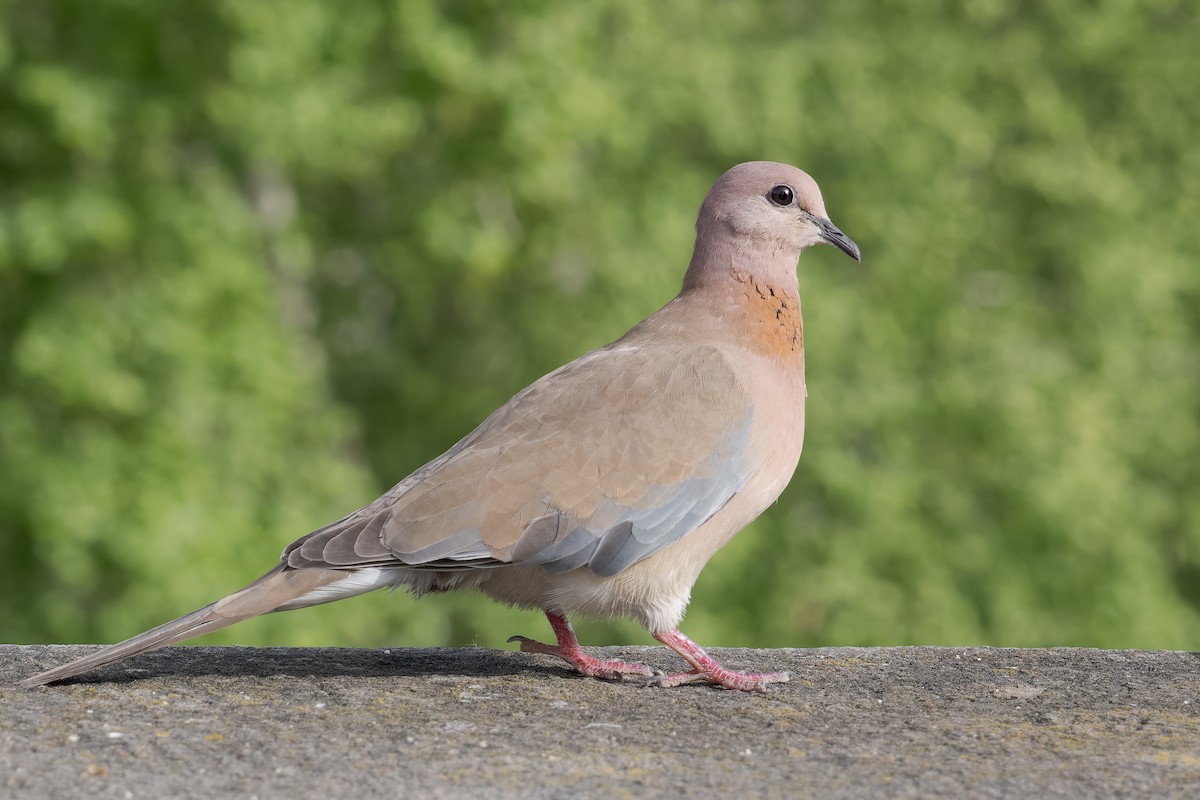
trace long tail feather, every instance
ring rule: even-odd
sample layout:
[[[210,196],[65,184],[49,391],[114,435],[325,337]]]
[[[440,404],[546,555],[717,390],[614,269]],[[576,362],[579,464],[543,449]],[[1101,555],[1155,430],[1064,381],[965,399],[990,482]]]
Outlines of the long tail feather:
[[[245,588],[207,606],[177,619],[58,667],[42,672],[22,681],[20,686],[33,687],[68,678],[132,656],[218,630],[252,617],[278,610],[282,607],[295,608],[326,601],[326,594],[314,603],[304,603],[305,596],[324,586],[345,580],[350,573],[342,570],[312,569],[295,570],[280,565]]]

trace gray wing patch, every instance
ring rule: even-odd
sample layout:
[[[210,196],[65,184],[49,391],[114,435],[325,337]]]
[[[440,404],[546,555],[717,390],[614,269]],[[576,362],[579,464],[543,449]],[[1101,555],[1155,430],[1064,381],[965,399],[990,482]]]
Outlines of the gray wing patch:
[[[477,526],[460,530],[453,534],[424,547],[409,551],[405,551],[393,548],[393,555],[405,564],[417,567],[447,559],[469,561],[490,558],[491,552],[480,540],[480,531]]]
[[[514,557],[514,562],[523,565],[536,566],[541,565],[553,572],[566,572],[586,564],[599,544],[597,536],[580,525],[575,525],[565,537],[518,562]],[[568,519],[565,515],[555,514],[564,521]]]
[[[749,433],[749,424],[734,437],[732,453],[723,458],[713,455],[700,475],[670,487],[655,487],[638,507],[619,507],[611,501],[604,503],[587,520],[574,520],[558,511],[530,522],[512,550],[513,563],[530,566],[540,565],[552,573],[563,573],[585,566],[597,576],[611,577],[679,540],[699,527],[720,510],[745,485],[746,477],[739,458]],[[588,523],[593,520],[611,520],[615,517],[620,520],[596,530],[590,529]]]
[[[379,535],[386,521],[386,514],[377,515],[349,521],[347,525],[327,528],[310,535],[301,541],[298,546],[285,551],[284,557],[288,564],[294,567],[316,565],[336,567],[363,566],[375,564],[386,564],[395,560],[394,554],[382,546]]]
[[[552,545],[561,534],[566,518],[560,512],[556,511],[532,520],[525,528],[514,545],[511,555],[513,561],[518,563],[525,562]]]
[[[634,536],[634,524],[627,520],[612,527],[601,536],[588,561],[588,566],[591,571],[602,576],[610,576],[616,574],[634,561],[623,563],[631,557],[639,561],[641,548],[637,547],[637,541]]]
[[[502,565],[506,563],[491,557],[490,550],[480,543],[478,528],[466,529],[426,547],[407,552],[401,552],[388,548],[382,543],[381,536],[392,515],[385,510],[372,516],[359,519],[351,517],[312,533],[292,544],[284,552],[282,560],[293,568],[318,567],[328,568],[378,566],[384,565],[450,571]]]

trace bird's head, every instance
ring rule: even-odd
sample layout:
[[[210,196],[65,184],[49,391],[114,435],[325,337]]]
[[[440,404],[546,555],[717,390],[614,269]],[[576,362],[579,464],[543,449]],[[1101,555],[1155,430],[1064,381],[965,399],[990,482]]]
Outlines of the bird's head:
[[[860,248],[829,220],[818,185],[807,173],[790,165],[772,162],[746,162],[733,167],[720,177],[703,202],[697,222],[698,247],[716,243],[703,241],[709,238],[733,245],[736,250],[770,254],[794,260],[806,247],[822,243],[834,245],[856,260],[861,260]]]

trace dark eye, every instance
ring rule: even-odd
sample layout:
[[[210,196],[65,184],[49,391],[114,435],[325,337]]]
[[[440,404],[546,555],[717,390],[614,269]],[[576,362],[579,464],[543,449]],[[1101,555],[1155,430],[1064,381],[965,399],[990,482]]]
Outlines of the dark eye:
[[[777,206],[784,207],[789,206],[793,203],[795,196],[794,190],[790,186],[784,185],[777,185],[770,190],[767,195],[768,199]]]

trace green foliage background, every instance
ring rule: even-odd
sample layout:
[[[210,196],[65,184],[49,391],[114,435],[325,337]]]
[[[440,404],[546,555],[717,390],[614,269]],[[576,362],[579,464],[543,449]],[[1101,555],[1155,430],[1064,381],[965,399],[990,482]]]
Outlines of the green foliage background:
[[[802,258],[809,366],[809,435],[798,475],[779,503],[716,558],[698,584],[685,628],[703,643],[777,645],[925,643],[1190,648],[1200,644],[1200,5],[1186,0],[749,3],[619,0],[596,3],[270,0],[159,4],[128,0],[0,0],[0,640],[113,641],[206,603],[266,571],[285,543],[363,503],[445,448],[528,381],[619,334],[674,295],[690,252],[694,214],[711,180],[736,161],[771,158],[799,164],[821,181],[833,219],[863,246],[861,268],[827,247]],[[250,644],[501,644],[510,633],[546,634],[538,614],[506,610],[477,595],[409,600],[382,594],[249,622],[208,640]],[[585,625],[593,643],[649,640],[630,622]]]

